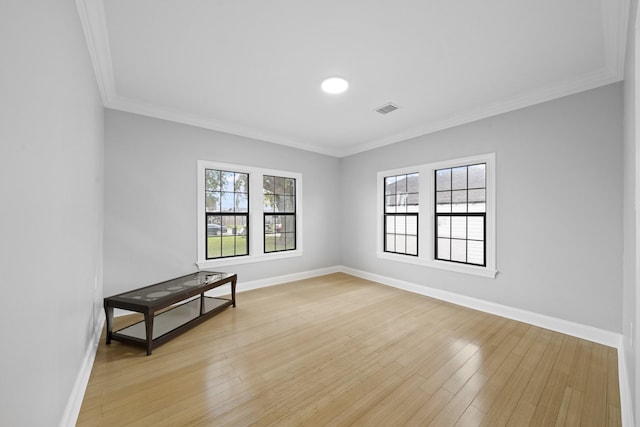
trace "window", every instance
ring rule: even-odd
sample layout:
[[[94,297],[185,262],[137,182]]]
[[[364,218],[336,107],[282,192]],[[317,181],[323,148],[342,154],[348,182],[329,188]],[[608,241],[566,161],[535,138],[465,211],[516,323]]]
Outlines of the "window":
[[[206,259],[210,259],[226,257],[243,256],[249,254],[248,230],[249,222],[249,174],[215,169],[205,169],[206,229]]]
[[[197,233],[197,266],[202,269],[282,258],[302,255],[302,174],[296,173],[200,160],[198,164],[197,174],[198,178]]]
[[[384,252],[418,256],[418,219],[419,201],[418,180],[420,176],[416,173],[385,177],[384,184],[385,201],[384,206]]]
[[[495,153],[482,155],[379,172],[378,177],[378,227],[377,252],[379,258],[487,277],[496,277],[495,178]]]
[[[486,194],[486,163],[435,170],[435,215],[436,219],[435,236],[435,259],[476,265],[485,266]]]
[[[263,200],[264,222],[264,253],[293,250],[296,250],[296,182],[295,178],[290,178],[277,176],[263,175]]]

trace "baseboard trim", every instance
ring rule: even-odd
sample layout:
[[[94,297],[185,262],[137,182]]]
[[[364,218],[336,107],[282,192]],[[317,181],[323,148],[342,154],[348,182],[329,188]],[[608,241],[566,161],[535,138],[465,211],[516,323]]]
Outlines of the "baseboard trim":
[[[612,332],[589,326],[503,305],[482,300],[446,291],[367,272],[347,267],[342,267],[341,272],[400,289],[445,301],[466,307],[518,321],[591,341],[612,347],[619,348],[621,343],[621,335]]]
[[[617,348],[622,423],[623,427],[634,427],[630,388],[622,335],[597,328],[532,312],[453,293],[344,266],[338,265],[330,267],[245,282],[239,281],[236,289],[237,293],[340,272],[385,285],[488,313],[511,319],[612,347]],[[87,350],[80,373],[77,378],[60,426],[74,426],[77,420],[88,383],[104,322],[104,316],[101,316],[94,332],[94,339]],[[211,295],[223,295],[226,291],[217,289]]]
[[[557,332],[616,348],[618,356],[618,366],[622,427],[635,427],[633,414],[630,388],[622,335],[612,332],[589,326],[532,312],[485,301],[425,286],[351,268],[340,265],[341,272],[389,286],[481,311],[551,330]]]
[[[334,266],[330,267],[296,273],[266,278],[247,282],[243,282],[240,277],[236,289],[238,293],[251,290],[282,284],[289,282],[307,279],[335,273],[342,272],[342,266]],[[215,289],[209,293],[206,294],[213,296],[228,294],[228,292],[223,289]]]
[[[620,388],[620,397],[621,409],[622,427],[635,427],[633,408],[630,379],[628,375],[626,360],[626,356],[624,339],[620,348],[618,348],[618,364]]]
[[[80,370],[77,376],[62,418],[60,423],[60,427],[71,427],[76,426],[77,421],[81,408],[83,400],[90,377],[104,323],[104,315],[99,314],[94,329],[92,338],[86,350]]]

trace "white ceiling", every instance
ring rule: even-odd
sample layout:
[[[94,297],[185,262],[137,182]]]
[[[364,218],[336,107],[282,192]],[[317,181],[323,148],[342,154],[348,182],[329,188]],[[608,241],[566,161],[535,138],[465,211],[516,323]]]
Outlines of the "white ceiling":
[[[78,0],[78,6],[105,106],[107,107],[255,138],[340,157],[621,80],[629,5],[628,0],[321,0]],[[319,89],[323,78],[340,75],[351,83],[348,91],[339,95],[326,95]],[[373,110],[391,101],[401,108],[385,116]]]

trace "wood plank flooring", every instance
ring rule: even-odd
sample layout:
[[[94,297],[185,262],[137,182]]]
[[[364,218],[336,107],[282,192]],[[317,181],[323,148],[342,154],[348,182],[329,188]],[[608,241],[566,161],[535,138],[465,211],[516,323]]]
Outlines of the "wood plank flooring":
[[[115,342],[107,346],[101,341],[78,421],[78,426],[181,426],[326,426],[621,426],[616,349],[338,273],[237,294],[237,305],[156,349],[147,358],[144,349]],[[116,326],[131,323],[135,316],[116,318]]]

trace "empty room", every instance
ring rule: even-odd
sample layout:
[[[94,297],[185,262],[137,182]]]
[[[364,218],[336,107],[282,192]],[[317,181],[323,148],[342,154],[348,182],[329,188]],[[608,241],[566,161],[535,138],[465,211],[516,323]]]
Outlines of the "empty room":
[[[188,425],[219,426],[412,426],[636,426],[640,422],[639,281],[640,215],[637,208],[640,163],[637,0],[452,1],[288,1],[10,0],[0,3],[0,85],[1,279],[0,426]]]

